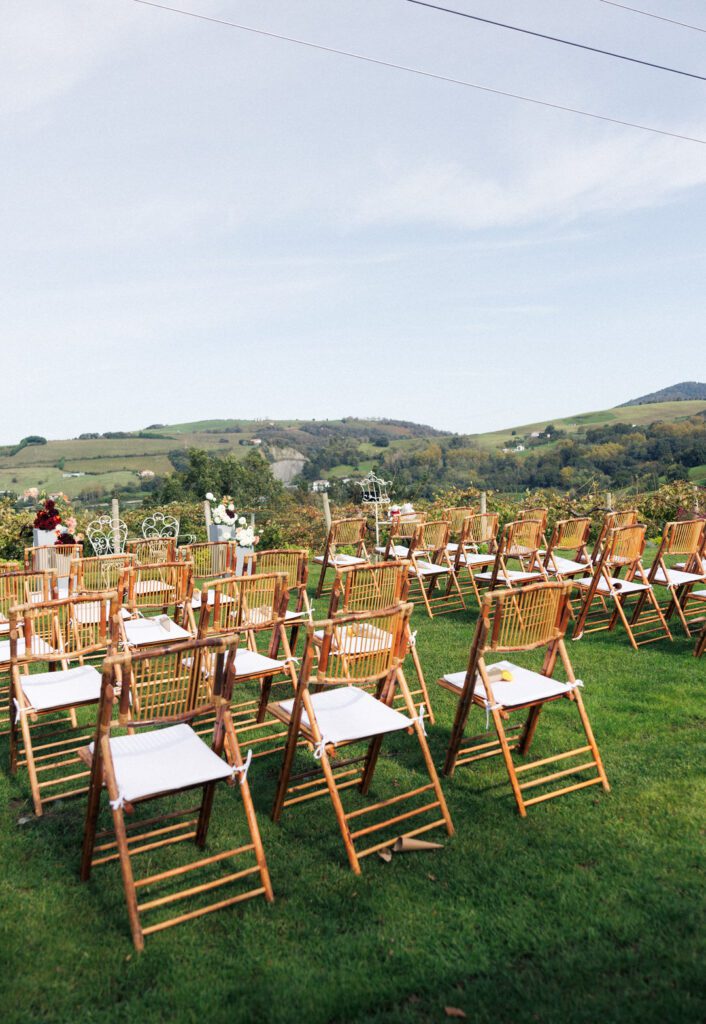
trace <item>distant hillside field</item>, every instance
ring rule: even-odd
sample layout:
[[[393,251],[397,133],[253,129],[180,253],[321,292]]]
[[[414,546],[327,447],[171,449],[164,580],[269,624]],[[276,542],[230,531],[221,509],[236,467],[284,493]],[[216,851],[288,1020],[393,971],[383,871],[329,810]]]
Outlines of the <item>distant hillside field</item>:
[[[630,405],[472,435],[455,435],[427,426],[403,421],[347,418],[339,420],[284,421],[223,419],[157,426],[118,437],[92,437],[10,447],[0,452],[0,490],[21,494],[33,486],[50,493],[62,491],[70,497],[94,502],[115,490],[138,499],[160,479],[183,467],[189,447],[242,459],[256,447],[284,480],[289,481],[299,468],[309,482],[322,477],[335,481],[358,478],[374,468],[412,495],[417,481],[429,492],[438,481],[460,487],[484,478],[488,487],[500,486],[498,458],[528,465],[541,444],[542,457],[550,457],[554,449],[571,439],[579,440],[591,429],[624,425],[643,429],[658,421],[673,423],[706,414],[706,398]],[[691,456],[686,465],[690,479],[701,484],[706,478],[706,458]],[[480,466],[472,451],[486,453],[494,466]],[[660,455],[645,455],[654,475]],[[604,454],[603,472],[609,472],[610,457]]]

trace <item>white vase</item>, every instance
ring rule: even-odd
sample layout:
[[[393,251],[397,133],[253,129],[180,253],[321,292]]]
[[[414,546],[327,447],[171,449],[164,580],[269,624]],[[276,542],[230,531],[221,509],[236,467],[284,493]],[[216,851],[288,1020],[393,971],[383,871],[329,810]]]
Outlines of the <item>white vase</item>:
[[[246,557],[254,552],[254,547],[243,547],[238,544],[236,551],[236,565],[235,574],[239,576],[243,574]]]
[[[42,546],[55,545],[57,541],[57,535],[55,530],[46,531],[34,528],[33,531],[33,546],[38,547]]]
[[[234,527],[232,526],[217,524],[211,524],[208,529],[208,534],[209,542],[217,542],[230,541],[234,539]]]

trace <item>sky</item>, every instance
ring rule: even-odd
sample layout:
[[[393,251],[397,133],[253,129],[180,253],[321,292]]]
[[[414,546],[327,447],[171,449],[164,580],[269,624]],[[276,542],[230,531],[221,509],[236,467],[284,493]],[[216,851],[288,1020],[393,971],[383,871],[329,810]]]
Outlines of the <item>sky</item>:
[[[0,443],[37,433],[52,438],[209,418],[329,418],[360,415],[408,419],[459,432],[477,432],[604,408],[681,380],[706,380],[706,146],[614,125],[121,0],[4,0],[0,53],[0,282]],[[173,6],[499,89],[706,139],[706,82],[586,52],[395,0],[174,0]],[[447,6],[706,76],[706,32],[678,27],[595,0],[447,0]],[[633,6],[706,29],[706,11],[701,0],[627,0]]]

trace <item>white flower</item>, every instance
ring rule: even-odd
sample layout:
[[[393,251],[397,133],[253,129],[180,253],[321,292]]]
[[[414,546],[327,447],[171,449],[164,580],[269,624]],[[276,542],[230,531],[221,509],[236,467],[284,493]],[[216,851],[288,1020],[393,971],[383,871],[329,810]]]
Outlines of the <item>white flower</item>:
[[[205,494],[205,499],[209,501],[215,501],[215,497],[213,493],[209,492]]]
[[[234,504],[235,503],[231,502],[227,505],[228,511],[234,511]]]
[[[243,527],[247,525],[247,521],[245,517],[241,516],[238,520],[239,525]]]

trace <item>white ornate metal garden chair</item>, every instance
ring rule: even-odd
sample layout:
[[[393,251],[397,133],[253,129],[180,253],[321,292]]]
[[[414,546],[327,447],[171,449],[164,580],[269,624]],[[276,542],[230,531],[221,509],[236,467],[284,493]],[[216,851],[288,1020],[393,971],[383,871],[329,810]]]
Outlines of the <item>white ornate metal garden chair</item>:
[[[89,523],[86,529],[86,534],[96,556],[101,556],[113,554],[122,554],[124,551],[128,530],[126,523],[119,518],[115,524],[110,515],[103,515]],[[117,531],[119,547],[115,551],[115,535]]]

